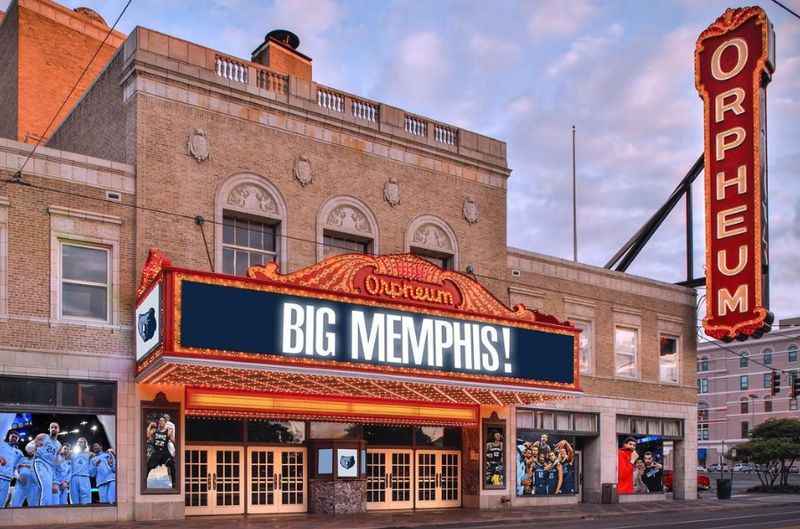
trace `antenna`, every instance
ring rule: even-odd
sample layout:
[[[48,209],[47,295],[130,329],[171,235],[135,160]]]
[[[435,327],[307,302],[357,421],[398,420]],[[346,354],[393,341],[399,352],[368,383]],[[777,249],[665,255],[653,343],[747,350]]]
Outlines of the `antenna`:
[[[576,148],[575,144],[576,134],[576,128],[574,124],[572,127],[572,191],[573,213],[573,261],[578,262],[577,235],[577,220],[576,177]]]

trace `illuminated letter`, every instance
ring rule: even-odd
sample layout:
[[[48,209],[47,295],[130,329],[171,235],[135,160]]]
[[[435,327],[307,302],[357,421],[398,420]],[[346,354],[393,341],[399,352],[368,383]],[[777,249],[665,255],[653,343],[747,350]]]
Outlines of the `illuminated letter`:
[[[335,325],[336,321],[336,316],[334,311],[329,307],[321,307],[316,312],[316,319],[315,324],[316,330],[315,349],[316,354],[323,356],[330,356],[334,354],[335,350],[335,333],[326,331],[329,325]]]
[[[746,204],[721,211],[717,213],[717,239],[721,239],[739,234],[746,233],[747,229],[743,226],[736,228],[730,229],[731,227],[744,222],[744,217],[740,216],[728,218],[739,213],[745,212],[747,208]]]
[[[436,366],[439,367],[443,367],[443,351],[452,347],[453,345],[453,331],[452,326],[449,322],[440,320],[435,320],[434,325],[435,344]],[[456,368],[461,368],[460,357],[456,356],[454,358]]]
[[[716,200],[725,200],[726,188],[729,186],[736,185],[738,195],[739,194],[743,194],[747,192],[747,186],[746,175],[747,173],[746,166],[742,165],[737,168],[737,176],[726,181],[724,172],[718,172],[716,176]]]
[[[721,93],[715,97],[715,122],[720,123],[724,118],[725,111],[731,111],[736,115],[744,114],[744,109],[742,105],[745,95],[744,89],[737,87]],[[726,103],[725,100],[733,95],[732,101]]]
[[[741,284],[732,297],[727,288],[722,288],[718,290],[718,298],[717,309],[720,316],[725,316],[730,311],[732,312],[739,308],[738,312],[745,313],[748,311],[748,288],[747,284]]]
[[[718,133],[715,140],[716,148],[716,160],[719,161],[724,160],[726,151],[740,146],[744,142],[746,135],[745,129],[741,127],[735,127],[728,130]],[[735,137],[731,142],[727,142],[726,140],[730,135]]]
[[[408,317],[403,319],[403,351],[404,357],[408,358],[408,349],[410,348],[414,366],[420,366],[424,364],[426,352],[428,357],[427,362],[428,366],[434,367],[433,346],[433,320],[428,318],[423,319],[418,333],[416,332],[414,318]]]
[[[717,253],[717,269],[723,274],[727,276],[733,276],[741,272],[747,264],[748,260],[748,253],[746,245],[740,245],[738,253],[738,261],[736,266],[732,268],[727,267],[727,250],[719,250]]]
[[[453,323],[453,356],[455,360],[456,367],[460,367],[462,357],[464,360],[464,369],[473,369],[471,345],[471,328],[470,324],[464,323]]]
[[[402,316],[390,314],[386,316],[386,342],[387,344],[386,359],[389,363],[398,364],[404,363],[402,358],[396,355],[397,350],[396,343],[398,339],[402,339],[402,335],[397,328],[401,322]],[[407,356],[405,359],[407,364]]]
[[[748,56],[748,48],[746,42],[741,38],[734,38],[724,43],[717,48],[712,55],[711,62],[711,73],[716,80],[722,81],[730,79],[742,71],[746,63]],[[728,72],[723,71],[721,63],[722,54],[730,45],[736,49],[737,59],[735,66]]]
[[[369,333],[367,336],[365,316],[364,312],[355,310],[351,313],[351,359],[358,360],[360,355],[363,355],[364,360],[372,362],[373,360],[376,346],[378,349],[378,361],[382,362],[385,361],[385,340],[384,315],[380,313],[373,314]]]
[[[483,368],[488,371],[496,371],[499,366],[499,361],[498,352],[494,345],[498,337],[497,330],[491,326],[483,326],[481,329],[481,342],[484,350],[482,353],[482,360]]]
[[[304,341],[303,330],[304,314],[304,310],[302,306],[294,303],[284,303],[283,308],[282,343],[282,352],[286,354],[297,354],[303,352]]]

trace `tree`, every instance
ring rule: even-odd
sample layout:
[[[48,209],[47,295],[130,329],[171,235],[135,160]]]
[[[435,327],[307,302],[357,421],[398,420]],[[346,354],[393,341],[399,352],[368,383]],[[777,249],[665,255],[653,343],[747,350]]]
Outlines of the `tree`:
[[[788,487],[789,470],[800,456],[800,419],[770,419],[752,429],[749,441],[736,447],[736,456],[734,460],[753,463],[758,476],[762,484],[766,487],[775,487],[776,481],[780,480],[779,487]]]

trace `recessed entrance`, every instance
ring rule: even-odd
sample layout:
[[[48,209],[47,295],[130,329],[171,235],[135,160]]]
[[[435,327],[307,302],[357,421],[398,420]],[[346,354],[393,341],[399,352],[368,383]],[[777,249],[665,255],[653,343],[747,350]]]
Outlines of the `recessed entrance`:
[[[414,482],[413,451],[402,449],[367,449],[367,510],[396,509],[409,509],[414,507]]]
[[[461,505],[460,461],[461,453],[457,451],[418,450],[415,454],[416,464],[416,481],[415,508],[433,508],[456,507]]]

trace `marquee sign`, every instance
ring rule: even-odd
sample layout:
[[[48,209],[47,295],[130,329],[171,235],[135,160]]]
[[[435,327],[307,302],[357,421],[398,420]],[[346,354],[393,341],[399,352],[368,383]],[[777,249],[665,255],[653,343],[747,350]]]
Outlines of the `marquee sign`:
[[[759,336],[768,330],[773,316],[768,312],[768,253],[766,127],[766,87],[775,68],[774,31],[762,8],[748,7],[727,10],[698,37],[695,54],[695,84],[704,103],[705,155],[706,254],[707,315],[703,322],[706,334],[724,340]]]
[[[366,372],[428,379],[469,381],[568,390],[579,390],[577,357],[578,328],[520,305],[509,310],[473,279],[455,272],[443,270],[412,255],[380,256],[348,255],[334,257],[292,274],[279,274],[275,263],[249,269],[249,279],[166,267],[154,280],[164,293],[164,340],[157,352],[139,360],[140,371],[157,355],[190,357],[308,368],[314,372]],[[140,297],[140,307],[144,310],[149,297]]]

